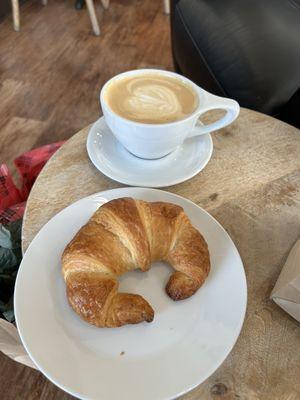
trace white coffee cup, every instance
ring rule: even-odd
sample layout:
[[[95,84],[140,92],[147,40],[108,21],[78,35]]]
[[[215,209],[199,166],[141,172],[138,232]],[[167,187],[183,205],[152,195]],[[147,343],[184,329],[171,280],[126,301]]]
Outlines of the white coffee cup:
[[[118,140],[129,152],[138,157],[148,159],[155,159],[163,157],[175,150],[186,139],[195,136],[209,133],[222,128],[230,124],[237,118],[240,108],[238,103],[234,100],[217,96],[210,93],[201,88],[188,79],[178,74],[167,71],[151,69],[141,69],[122,73],[109,80],[103,87],[100,94],[100,101],[105,120],[109,128]],[[198,106],[195,111],[184,119],[168,123],[156,124],[142,123],[123,118],[111,110],[105,99],[105,93],[108,87],[113,81],[127,77],[140,75],[157,73],[161,76],[174,77],[181,81],[190,85],[198,96]],[[217,109],[221,109],[226,111],[225,115],[217,121],[207,125],[198,123],[199,117],[205,112]]]

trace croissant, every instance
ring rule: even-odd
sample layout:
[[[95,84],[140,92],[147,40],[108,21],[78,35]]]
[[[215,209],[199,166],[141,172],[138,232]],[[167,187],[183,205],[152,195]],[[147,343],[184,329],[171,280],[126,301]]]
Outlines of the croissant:
[[[66,294],[71,307],[86,321],[99,327],[117,327],[127,324],[134,324],[144,321],[151,322],[154,317],[154,311],[147,301],[138,294],[118,293],[118,276],[137,268],[146,271],[150,268],[152,262],[162,260],[171,264],[175,269],[166,286],[166,293],[174,300],[181,300],[189,297],[195,293],[203,283],[208,275],[210,268],[210,261],[208,247],[203,237],[193,226],[181,207],[174,204],[162,202],[147,202],[130,198],[120,198],[108,202],[100,207],[83,227],[78,232],[65,249],[62,258],[62,271],[66,286]]]

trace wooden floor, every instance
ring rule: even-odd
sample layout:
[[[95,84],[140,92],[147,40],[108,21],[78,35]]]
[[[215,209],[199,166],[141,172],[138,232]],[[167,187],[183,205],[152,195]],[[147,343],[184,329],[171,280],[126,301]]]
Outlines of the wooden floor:
[[[45,8],[39,0],[29,0],[21,9],[21,33],[13,32],[10,16],[0,24],[0,163],[8,163],[10,167],[14,158],[22,152],[41,145],[68,138],[83,127],[97,119],[100,113],[99,102],[99,91],[105,81],[114,75],[125,70],[151,66],[168,69],[172,69],[169,28],[169,17],[163,14],[163,0],[111,0],[111,7],[104,12],[99,1],[95,0],[97,13],[102,31],[102,37],[93,36],[86,9],[78,11],[73,8],[74,0],[51,0]],[[0,352],[0,400],[54,400],[71,399],[71,397],[58,389],[39,373],[12,361]]]
[[[40,145],[68,138],[80,129],[95,120],[100,115],[99,100],[99,91],[105,81],[114,75],[125,70],[151,66],[172,69],[169,28],[169,17],[163,14],[163,0],[112,0],[109,10],[103,10],[100,0],[95,0],[97,14],[103,34],[99,37],[93,36],[86,8],[78,11],[73,8],[74,0],[51,0],[45,8],[39,0],[29,0],[21,9],[21,33],[13,32],[10,15],[0,25],[0,162],[9,162],[22,152]]]

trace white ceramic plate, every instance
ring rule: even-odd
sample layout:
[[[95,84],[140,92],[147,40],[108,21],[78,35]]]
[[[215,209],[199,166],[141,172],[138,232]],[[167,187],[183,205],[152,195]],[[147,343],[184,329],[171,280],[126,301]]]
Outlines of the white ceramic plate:
[[[81,200],[69,206],[54,217],[42,228],[29,247],[23,259],[17,276],[14,301],[17,326],[24,345],[33,361],[48,378],[62,389],[82,399],[137,400],[162,400],[175,398],[200,384],[216,370],[230,352],[240,332],[245,314],[247,293],[244,269],[236,247],[224,229],[206,212],[188,200],[170,193],[158,190],[141,188],[121,188],[100,193]],[[68,304],[65,293],[65,285],[61,275],[60,257],[66,245],[78,230],[101,204],[112,199],[127,196],[150,201],[164,201],[176,203],[182,206],[196,228],[202,232],[209,246],[212,266],[210,275],[205,283],[193,297],[180,302],[174,302],[165,294],[164,287],[172,269],[162,262],[156,263],[146,274],[136,270],[121,277],[121,290],[140,294],[148,300],[155,310],[155,318],[151,324],[145,323],[113,329],[101,329],[82,321],[72,310]]]
[[[213,143],[210,134],[195,137],[188,139],[172,153],[160,159],[154,160],[147,160],[136,157],[130,153],[120,144],[107,126],[102,116],[91,128],[87,140],[87,151],[90,159],[97,169],[110,178],[127,185],[136,186],[161,187],[174,185],[189,179],[193,177],[203,169],[211,158],[213,147]]]

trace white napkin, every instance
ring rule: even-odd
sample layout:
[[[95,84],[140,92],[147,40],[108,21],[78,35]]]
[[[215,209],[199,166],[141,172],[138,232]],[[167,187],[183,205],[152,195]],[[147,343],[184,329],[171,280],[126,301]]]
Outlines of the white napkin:
[[[285,264],[283,268],[272,292],[270,297],[283,309],[292,316],[298,321],[300,322],[300,238],[295,244],[290,252]]]
[[[32,368],[37,369],[31,360],[22,344],[20,337],[16,328],[12,323],[10,323],[3,319],[0,319],[0,351],[1,351],[12,359],[16,361]]]

